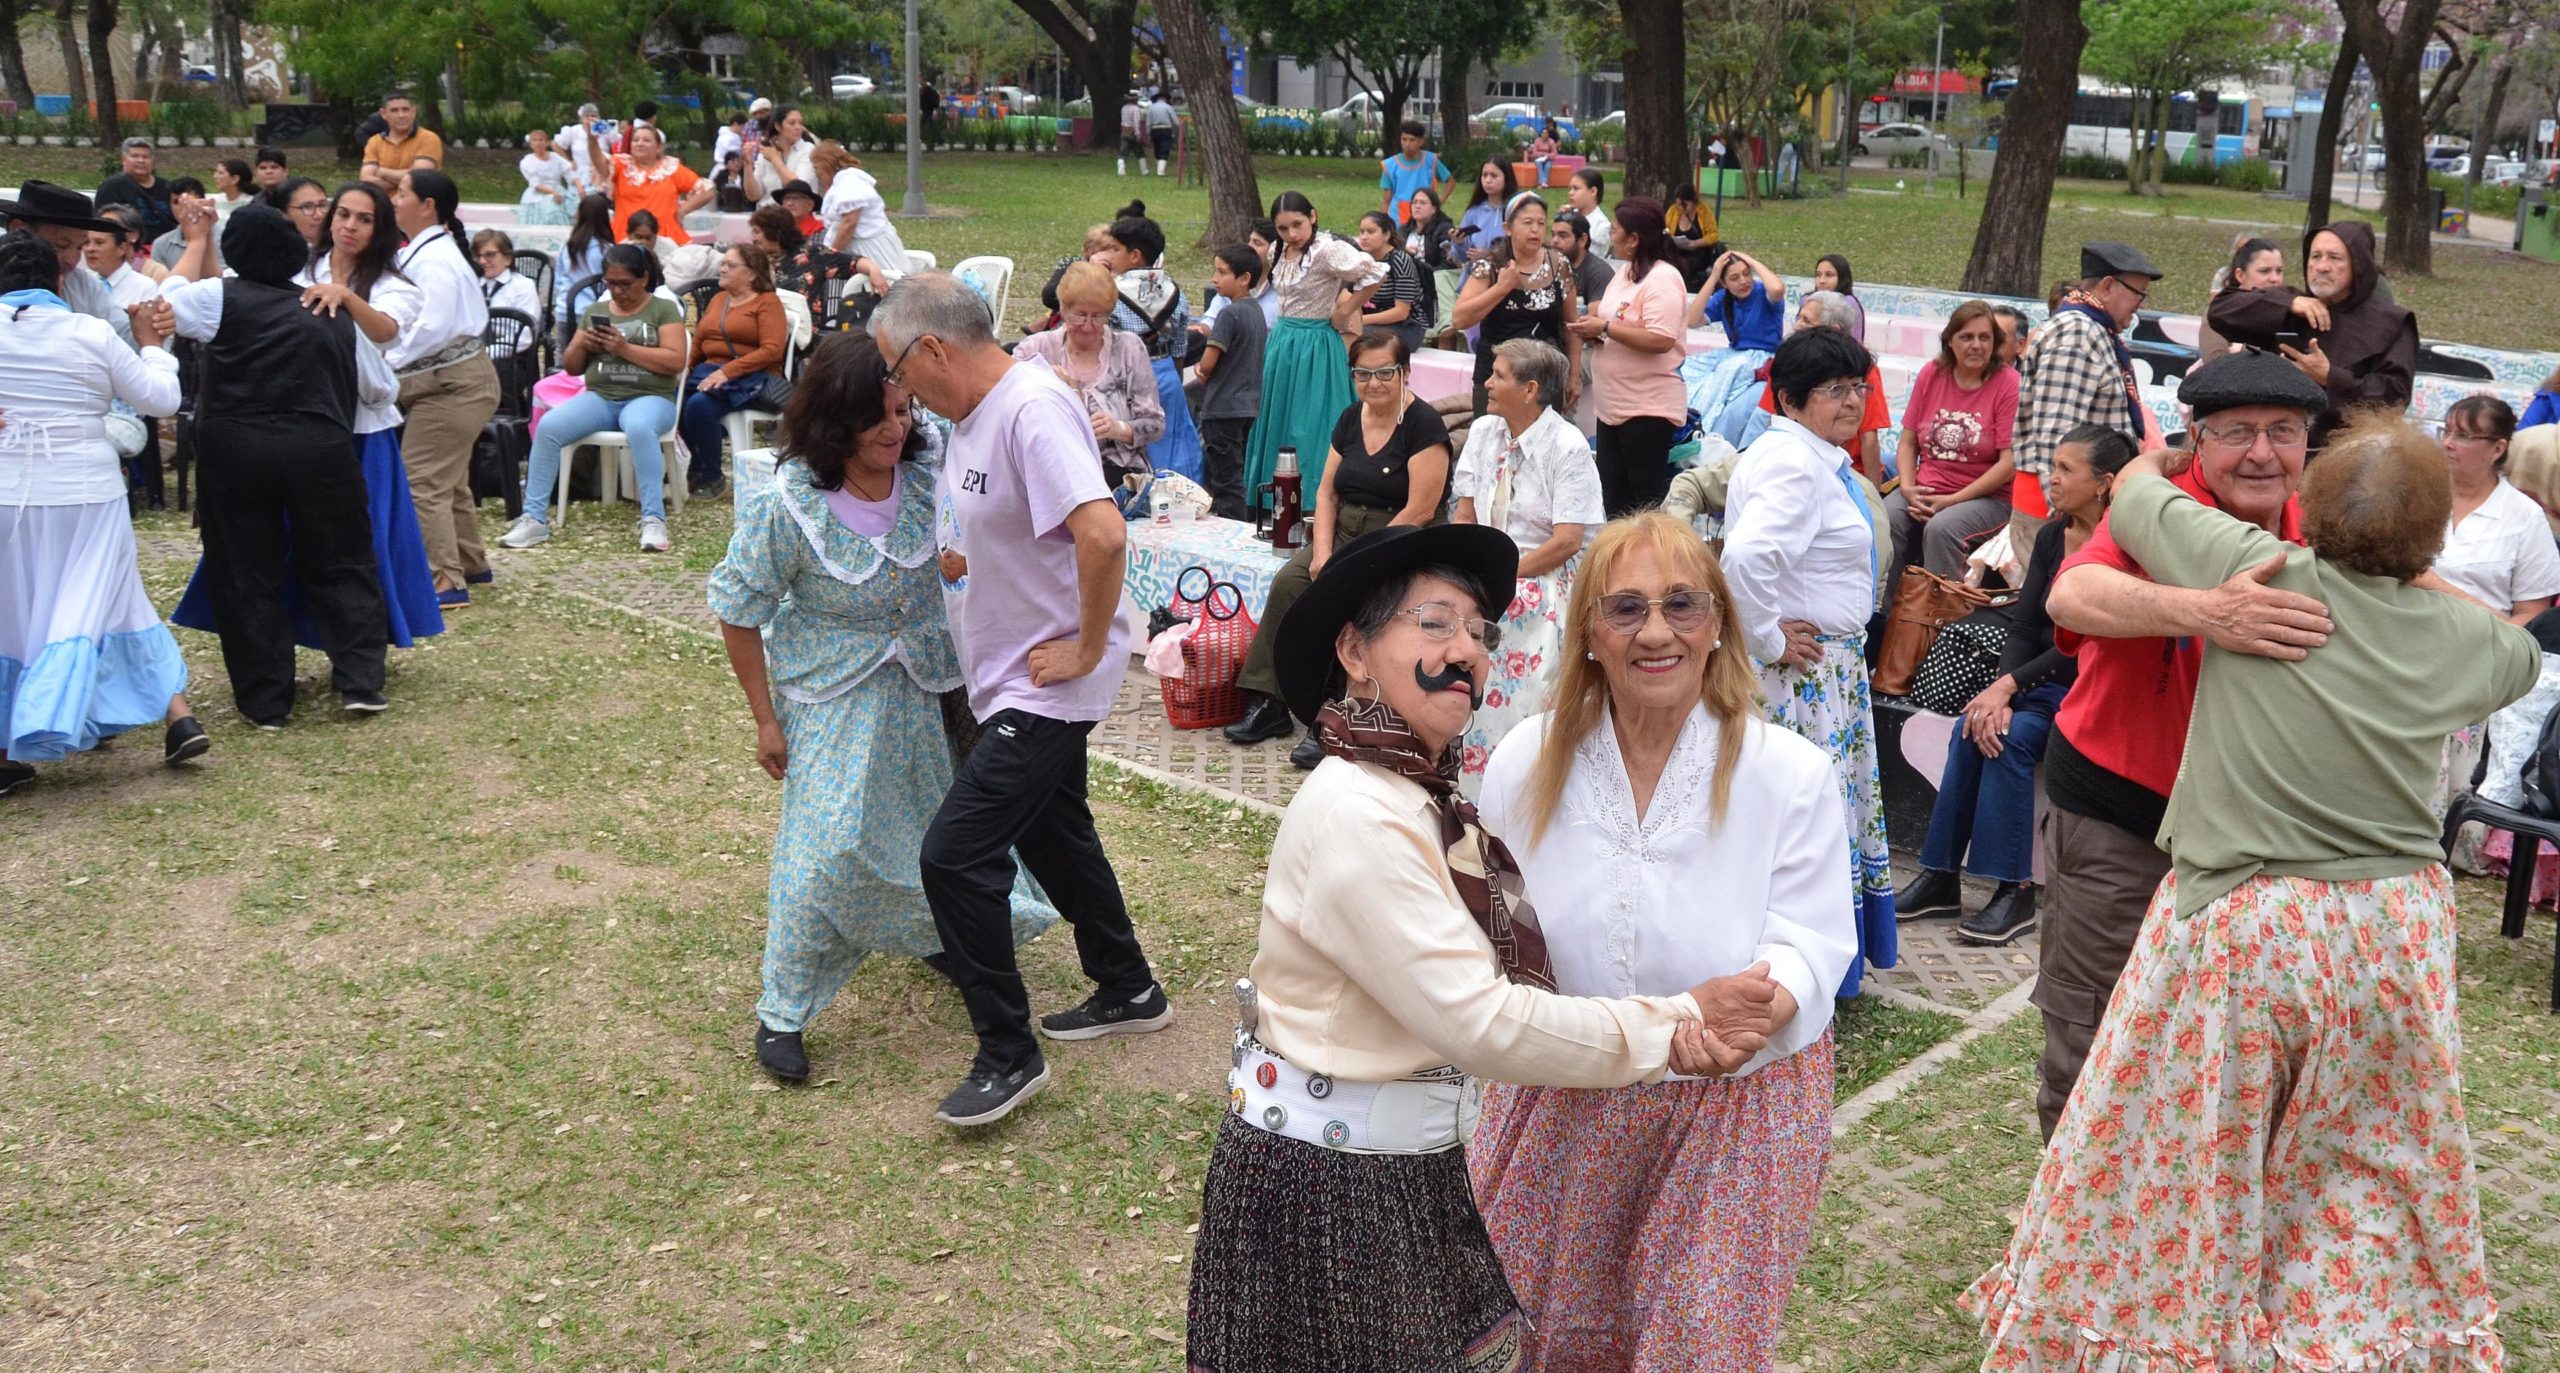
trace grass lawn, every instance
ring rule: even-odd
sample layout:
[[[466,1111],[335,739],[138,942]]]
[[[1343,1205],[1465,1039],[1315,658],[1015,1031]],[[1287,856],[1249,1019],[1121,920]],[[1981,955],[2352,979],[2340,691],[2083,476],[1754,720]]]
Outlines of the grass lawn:
[[[1017,264],[1012,319],[1027,318],[1051,266],[1079,246],[1084,231],[1136,197],[1167,230],[1169,266],[1186,282],[1206,282],[1207,193],[1200,185],[1113,174],[1111,159],[1097,155],[936,153],[925,160],[925,189],[934,220],[902,229],[909,246],[934,252],[945,265],[980,252],[1010,256]],[[1770,202],[1755,210],[1729,200],[1721,218],[1726,240],[1762,256],[1784,272],[1804,274],[1823,252],[1844,252],[1863,281],[1952,288],[1960,282],[1982,201],[1979,181],[1959,200],[1952,175],[1941,175],[1936,194],[1923,194],[1921,172],[1855,172],[1850,195]],[[2283,245],[2298,269],[2301,207],[2295,203],[2215,188],[2171,187],[2160,198],[2130,198],[2116,182],[2060,182],[2044,251],[2048,279],[2076,273],[2079,242],[2116,237],[2142,246],[2168,273],[2151,299],[2158,308],[2200,314],[2213,270],[2228,261],[2230,236],[2246,225]],[[2393,283],[2399,301],[2417,311],[2426,336],[2490,346],[2539,350],[2555,346],[2544,303],[2560,292],[2560,267],[2493,248],[2439,244],[2434,278]],[[1375,171],[1344,159],[1258,158],[1258,183],[1266,201],[1283,189],[1302,189],[1316,203],[1321,222],[1347,233],[1378,200]],[[37,175],[89,186],[100,176],[95,150],[13,148],[0,155],[0,183]],[[454,163],[466,199],[515,201],[522,189],[512,152],[469,150]],[[903,157],[893,152],[870,160],[894,206],[903,185]],[[210,148],[165,154],[164,171],[209,175]],[[331,167],[327,179],[353,175],[354,167]]]

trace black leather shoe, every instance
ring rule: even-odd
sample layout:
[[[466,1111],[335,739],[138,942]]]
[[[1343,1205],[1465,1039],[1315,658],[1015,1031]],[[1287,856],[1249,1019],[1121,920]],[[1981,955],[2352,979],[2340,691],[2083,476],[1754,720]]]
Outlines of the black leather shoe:
[[[203,755],[211,748],[210,740],[200,722],[193,715],[171,722],[167,727],[164,740],[164,764],[172,766]]]
[[[1322,762],[1325,755],[1321,743],[1311,732],[1297,744],[1290,753],[1289,760],[1293,766],[1301,770],[1313,770]]]
[[[1296,726],[1285,707],[1276,697],[1255,694],[1243,718],[1225,728],[1224,733],[1231,742],[1241,745],[1250,745],[1287,736],[1295,731]]]
[[[0,796],[4,796],[34,781],[38,771],[32,766],[12,760],[0,759]]]
[[[1894,894],[1896,920],[1908,920],[1933,915],[1958,913],[1961,909],[1962,884],[1959,875],[1953,872],[1923,869],[1919,875]]]
[[[2003,882],[1982,909],[1958,924],[1955,930],[1956,937],[1970,944],[1986,946],[2005,946],[2033,930],[2037,923],[2037,892],[2033,884]]]
[[[788,1083],[803,1083],[810,1073],[801,1032],[778,1032],[766,1027],[759,1020],[756,1027],[755,1044],[760,1065],[775,1078]]]

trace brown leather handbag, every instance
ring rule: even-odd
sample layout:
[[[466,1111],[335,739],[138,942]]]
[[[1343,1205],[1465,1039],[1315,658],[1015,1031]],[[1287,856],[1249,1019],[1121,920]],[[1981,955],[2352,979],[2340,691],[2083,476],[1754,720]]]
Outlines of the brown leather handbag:
[[[1918,670],[1945,627],[1985,607],[2015,602],[2016,592],[1994,594],[1965,583],[1941,577],[1917,565],[1904,569],[1888,614],[1876,670],[1871,679],[1871,689],[1880,695],[1901,696],[1909,693]]]

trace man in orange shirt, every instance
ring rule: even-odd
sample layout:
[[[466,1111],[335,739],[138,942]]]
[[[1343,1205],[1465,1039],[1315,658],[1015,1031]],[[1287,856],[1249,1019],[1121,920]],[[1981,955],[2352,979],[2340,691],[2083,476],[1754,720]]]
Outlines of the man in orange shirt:
[[[389,190],[395,189],[404,173],[416,168],[440,170],[445,151],[438,134],[418,127],[415,103],[407,93],[395,92],[386,97],[380,109],[388,127],[385,132],[374,135],[366,142],[360,176]]]

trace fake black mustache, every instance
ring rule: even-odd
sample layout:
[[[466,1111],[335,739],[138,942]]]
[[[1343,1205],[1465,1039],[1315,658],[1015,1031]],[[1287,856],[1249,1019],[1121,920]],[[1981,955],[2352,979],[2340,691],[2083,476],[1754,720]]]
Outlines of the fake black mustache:
[[[1437,693],[1463,681],[1467,684],[1471,702],[1471,709],[1481,709],[1484,698],[1484,688],[1476,683],[1467,669],[1453,665],[1437,673],[1425,673],[1417,661],[1412,669],[1418,686],[1427,693]]]

